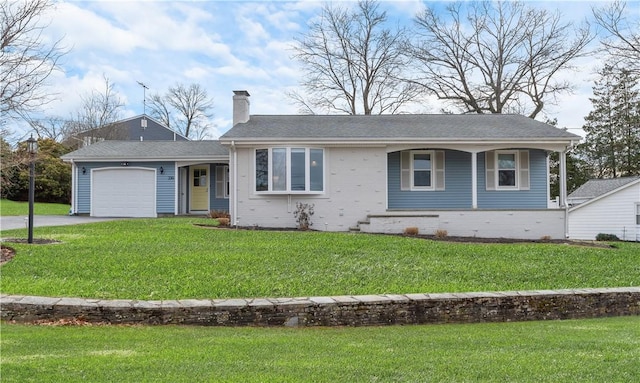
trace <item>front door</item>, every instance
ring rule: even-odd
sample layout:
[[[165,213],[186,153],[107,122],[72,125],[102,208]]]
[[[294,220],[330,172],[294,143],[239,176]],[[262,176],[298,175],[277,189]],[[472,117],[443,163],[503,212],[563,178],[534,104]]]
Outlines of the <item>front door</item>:
[[[191,175],[190,211],[208,211],[209,199],[209,165],[202,165],[200,166],[191,166]]]

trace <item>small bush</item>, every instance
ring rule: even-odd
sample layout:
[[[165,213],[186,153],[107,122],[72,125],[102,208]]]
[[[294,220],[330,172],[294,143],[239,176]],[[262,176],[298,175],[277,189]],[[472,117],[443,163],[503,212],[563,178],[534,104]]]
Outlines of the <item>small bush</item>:
[[[596,237],[596,241],[619,241],[619,239],[615,234],[611,234],[599,233]]]
[[[230,223],[230,219],[228,218],[217,218],[217,220],[220,226],[228,227]]]
[[[437,230],[436,230],[434,235],[435,235],[436,238],[445,238],[449,235],[448,234],[447,230],[439,229]]]
[[[313,224],[311,218],[314,213],[314,204],[309,204],[298,202],[296,204],[296,209],[293,213],[297,223],[300,230],[308,230]]]
[[[404,234],[407,235],[418,235],[419,231],[418,227],[408,227],[404,229]]]
[[[211,210],[208,215],[208,217],[214,219],[223,218],[230,219],[230,215],[228,212],[221,210]]]

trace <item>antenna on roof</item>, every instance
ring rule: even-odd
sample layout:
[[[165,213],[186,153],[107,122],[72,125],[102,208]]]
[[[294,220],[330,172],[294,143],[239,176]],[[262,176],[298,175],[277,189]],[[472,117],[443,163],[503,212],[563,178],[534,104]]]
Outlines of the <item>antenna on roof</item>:
[[[143,130],[147,127],[146,112],[146,91],[148,88],[145,84],[139,81],[137,81],[138,84],[143,87],[143,116],[141,122],[141,126]],[[142,135],[141,137],[141,142],[142,140]]]
[[[146,115],[146,91],[148,88],[145,84],[139,81],[137,81],[138,84],[143,87],[143,114]]]

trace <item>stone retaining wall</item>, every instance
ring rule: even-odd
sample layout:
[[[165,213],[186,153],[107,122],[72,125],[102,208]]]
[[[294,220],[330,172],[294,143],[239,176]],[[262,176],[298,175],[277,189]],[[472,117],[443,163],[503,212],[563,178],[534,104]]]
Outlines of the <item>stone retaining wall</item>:
[[[7,321],[28,322],[43,320],[80,320],[97,323],[158,325],[171,324],[223,326],[361,326],[448,323],[500,322],[557,319],[572,319],[634,315],[640,315],[640,287],[621,288],[479,293],[380,295],[261,299],[198,300],[194,299],[154,301],[60,298],[4,295],[0,295],[0,318]]]

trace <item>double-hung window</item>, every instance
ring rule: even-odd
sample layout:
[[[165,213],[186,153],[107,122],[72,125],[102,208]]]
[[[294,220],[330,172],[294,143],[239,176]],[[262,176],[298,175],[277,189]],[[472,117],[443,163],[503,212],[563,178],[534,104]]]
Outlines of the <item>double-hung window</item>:
[[[445,152],[441,150],[405,150],[400,153],[400,190],[405,191],[441,191],[445,190]]]
[[[230,189],[229,180],[229,166],[217,166],[215,169],[216,182],[215,185],[215,192],[216,198],[225,198],[225,199],[229,198]]]
[[[530,187],[529,150],[497,150],[487,152],[485,157],[486,179],[486,190],[529,190]]]
[[[433,151],[411,151],[411,181],[412,189],[419,190],[425,189],[427,190],[433,188],[433,159],[432,161]]]
[[[277,148],[255,149],[255,192],[288,193],[320,193],[324,191],[324,150],[317,148],[295,147],[281,147]]]
[[[497,183],[498,188],[517,188],[517,152],[503,152],[499,151],[497,154],[497,171],[498,177],[497,176],[498,185]]]

